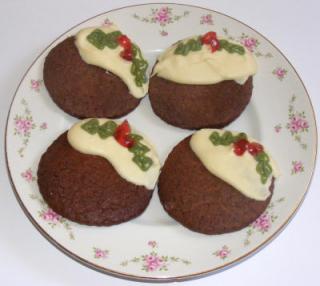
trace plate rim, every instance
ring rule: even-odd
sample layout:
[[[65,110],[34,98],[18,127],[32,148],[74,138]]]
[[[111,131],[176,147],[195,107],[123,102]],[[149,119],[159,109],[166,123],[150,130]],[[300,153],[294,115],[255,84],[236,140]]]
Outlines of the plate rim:
[[[16,199],[27,218],[43,237],[64,254],[70,258],[89,268],[104,274],[119,278],[128,279],[133,281],[146,282],[179,282],[208,276],[228,269],[251,257],[255,254],[270,244],[285,228],[294,217],[304,201],[308,192],[315,173],[318,149],[318,130],[315,111],[314,107],[307,89],[302,79],[296,69],[289,60],[277,46],[265,36],[249,25],[227,14],[209,8],[196,5],[170,2],[145,3],[128,5],[105,11],[88,18],[74,25],[59,35],[52,41],[42,49],[41,53],[35,58],[26,70],[16,88],[10,104],[5,125],[4,140],[4,148],[6,167],[10,183]],[[260,244],[250,251],[235,259],[220,266],[207,270],[190,274],[170,277],[152,277],[130,274],[119,271],[112,270],[89,261],[81,257],[67,249],[51,236],[38,224],[22,201],[13,180],[9,164],[7,149],[9,119],[14,101],[22,83],[33,66],[37,61],[47,50],[53,43],[73,29],[82,24],[90,20],[110,12],[112,12],[124,9],[150,5],[175,5],[201,9],[216,13],[242,24],[256,33],[274,47],[291,67],[299,79],[306,94],[311,108],[315,129],[315,138],[313,154],[312,171],[307,185],[302,197],[297,205],[284,222],[274,233]]]

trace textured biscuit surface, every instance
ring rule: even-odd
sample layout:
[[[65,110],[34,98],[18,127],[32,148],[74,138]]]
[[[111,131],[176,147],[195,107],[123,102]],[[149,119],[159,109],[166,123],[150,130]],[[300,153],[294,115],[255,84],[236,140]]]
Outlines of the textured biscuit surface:
[[[117,118],[127,114],[131,111],[136,108],[141,100],[134,97],[130,94],[127,86],[119,77],[111,73],[108,73],[103,69],[97,66],[89,65],[82,60],[74,42],[74,37],[69,37],[60,43],[51,50],[45,60],[44,67],[44,83],[53,101],[63,110],[73,116],[80,118],[100,117]]]
[[[168,123],[175,126],[187,129],[214,128],[220,128],[226,126],[238,117],[243,111],[249,102],[252,94],[252,90],[253,86],[251,77],[242,85],[230,80],[210,85],[179,84],[156,76],[150,78],[149,93],[151,104],[154,111],[159,117]]]
[[[239,230],[247,226],[263,213],[270,201],[271,197],[264,201],[256,201],[245,196],[230,185],[219,178],[211,174],[204,166],[191,149],[189,143],[191,137],[187,137],[174,148],[169,155],[165,163],[160,176],[158,185],[159,189],[159,195],[162,205],[169,215],[186,227],[194,231],[209,234],[221,234]],[[273,180],[269,190],[273,192],[274,185]]]
[[[69,144],[67,140],[67,131],[57,138],[42,156],[38,168],[38,183],[41,194],[50,207],[56,212],[66,218],[82,224],[102,226],[107,226],[124,222],[136,217],[142,213],[148,205],[152,195],[152,190],[149,190],[142,186],[138,186],[128,182],[120,176],[109,162],[105,159],[101,157],[83,154],[73,149]]]

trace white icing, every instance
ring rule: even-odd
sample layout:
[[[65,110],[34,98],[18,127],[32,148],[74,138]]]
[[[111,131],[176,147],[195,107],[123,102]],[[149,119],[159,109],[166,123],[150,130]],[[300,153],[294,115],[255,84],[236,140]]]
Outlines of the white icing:
[[[276,178],[280,176],[280,173],[277,165],[268,153],[264,150],[270,156],[270,164],[272,168],[272,174],[268,179],[266,183],[262,184],[260,180],[260,175],[257,173],[256,168],[257,163],[253,156],[246,151],[242,156],[237,156],[233,150],[233,144],[226,146],[217,146],[213,145],[209,138],[212,132],[215,131],[221,134],[225,132],[225,130],[213,129],[203,129],[194,133],[190,141],[190,147],[207,169],[210,172],[224,181],[228,183],[247,197],[260,201],[266,200],[270,194],[269,188],[271,184],[272,176]],[[258,142],[258,141],[248,137],[249,142]],[[234,135],[238,133],[232,132]]]
[[[163,54],[158,57],[158,62],[154,68],[153,74],[165,79],[182,84],[198,84],[202,85],[209,84],[214,84],[226,80],[233,80],[240,84],[244,84],[248,78],[256,73],[257,69],[257,65],[255,59],[251,53],[245,47],[245,54],[241,55],[237,53],[230,54],[224,49],[212,52],[208,45],[202,45],[201,50],[189,52],[186,56],[174,54],[174,51],[179,43],[176,44],[167,49]],[[184,43],[190,38],[183,40]],[[227,40],[238,45],[240,44]]]
[[[96,27],[86,28],[81,30],[76,34],[75,39],[75,43],[81,57],[83,61],[89,64],[97,66],[102,68],[120,77],[128,87],[129,91],[133,96],[137,98],[141,98],[145,96],[148,90],[148,82],[142,85],[142,87],[138,87],[135,82],[134,77],[130,71],[132,63],[120,57],[120,54],[123,49],[120,45],[117,48],[113,49],[106,47],[102,50],[97,48],[87,40],[87,36],[93,31],[98,28],[104,32],[108,33],[119,30],[115,25],[105,27]]]
[[[152,144],[145,140],[145,138],[140,141],[140,142],[149,147],[150,151],[145,154],[152,159],[153,163],[151,167],[146,171],[142,171],[132,160],[134,154],[125,147],[118,143],[112,135],[105,139],[101,139],[98,134],[91,135],[83,129],[80,126],[91,119],[86,119],[74,124],[70,129],[67,136],[69,144],[78,151],[85,154],[101,156],[109,161],[121,177],[134,184],[144,186],[148,189],[154,189],[156,183],[160,172],[161,165],[156,151]],[[98,119],[100,125],[101,125],[110,119]],[[134,133],[139,134],[135,130]]]

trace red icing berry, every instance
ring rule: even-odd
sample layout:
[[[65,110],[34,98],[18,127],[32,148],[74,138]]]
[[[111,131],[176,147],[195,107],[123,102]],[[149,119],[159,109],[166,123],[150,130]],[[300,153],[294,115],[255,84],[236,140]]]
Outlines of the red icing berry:
[[[215,32],[211,31],[209,32],[208,32],[202,36],[201,40],[202,44],[211,44],[212,39],[213,40],[216,40],[217,39],[216,34]]]
[[[117,39],[118,42],[120,46],[121,46],[126,50],[131,50],[132,44],[131,45],[131,40],[125,35],[120,35]]]
[[[261,144],[254,142],[250,143],[249,143],[247,148],[249,153],[254,156],[255,156],[261,152],[263,151],[263,146]]]
[[[133,57],[132,44],[130,39],[125,35],[120,35],[117,39],[117,41],[121,47],[125,48],[121,51],[120,56],[124,59],[128,61],[132,61]]]
[[[213,52],[217,51],[220,47],[220,44],[218,40],[217,39],[213,39],[210,44],[211,50]]]
[[[116,135],[119,131],[120,132],[127,135],[128,134],[131,132],[131,129],[129,124],[127,120],[124,120],[116,129],[115,133]]]
[[[116,139],[119,144],[127,148],[132,148],[135,143],[133,139],[128,135],[124,135],[126,136],[120,136],[117,138]]]
[[[212,52],[213,52],[217,51],[220,47],[220,45],[219,41],[215,32],[211,31],[209,32],[208,32],[201,37],[201,40],[202,44],[206,44],[210,46]]]
[[[133,57],[133,53],[131,49],[126,49],[122,51],[121,50],[120,56],[124,59],[128,61],[132,61]]]
[[[127,120],[126,120],[116,128],[114,135],[115,138],[119,144],[127,148],[132,148],[135,143],[135,141],[129,136],[131,131],[130,125],[129,124]]]
[[[239,156],[243,155],[244,153],[247,149],[249,143],[246,139],[242,139],[234,143],[233,148],[234,153]]]

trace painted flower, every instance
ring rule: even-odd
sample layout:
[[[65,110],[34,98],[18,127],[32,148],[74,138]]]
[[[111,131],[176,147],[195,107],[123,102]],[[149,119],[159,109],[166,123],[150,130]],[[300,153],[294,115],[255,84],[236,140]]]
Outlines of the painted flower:
[[[261,50],[259,48],[260,43],[258,39],[256,38],[254,38],[244,33],[243,33],[239,36],[235,37],[230,34],[229,33],[228,29],[224,27],[222,30],[226,39],[237,42],[241,43],[244,46],[257,57],[259,57],[270,58],[274,56],[269,52],[264,52]]]
[[[148,245],[152,247],[153,248],[157,247],[157,242],[155,241],[148,241]]]
[[[42,80],[33,80],[33,78],[30,82],[31,86],[31,89],[38,92],[40,91],[40,87],[42,82]]]
[[[107,250],[103,250],[99,248],[95,248],[93,249],[94,251],[94,258],[100,259],[104,259],[107,258],[107,257],[109,253],[109,251]]]
[[[200,19],[200,24],[202,25],[206,24],[209,25],[213,25],[214,23],[213,24],[213,19],[211,14],[206,14],[208,15],[202,15]]]
[[[296,114],[292,114],[292,115],[288,124],[287,123],[287,127],[293,135],[301,131],[306,131],[309,127],[309,125],[307,121],[304,117],[303,114],[298,114],[298,113]]]
[[[257,47],[259,43],[258,43],[257,39],[249,37],[244,37],[243,39],[242,37],[241,44],[243,45],[251,52],[253,52],[256,47]]]
[[[49,208],[47,204],[44,200],[42,196],[40,194],[32,193],[28,195],[32,200],[36,200],[41,207],[41,211],[38,211],[39,217],[46,221],[48,225],[52,228],[54,228],[59,225],[64,227],[64,228],[67,232],[70,239],[73,240],[75,239],[72,229],[72,228],[68,220],[59,215]]]
[[[47,123],[45,122],[44,122],[40,125],[40,129],[43,130],[47,129],[48,127]]]
[[[14,131],[13,135],[15,136],[19,136],[21,140],[21,144],[19,149],[17,151],[20,157],[23,157],[26,149],[29,143],[29,140],[31,136],[31,131],[37,127],[33,120],[30,109],[28,108],[28,104],[26,100],[22,97],[21,104],[24,109],[22,114],[16,114],[13,120]]]
[[[292,96],[289,102],[288,113],[288,121],[286,125],[286,127],[295,141],[300,145],[303,150],[307,149],[307,145],[304,141],[301,133],[305,133],[309,132],[309,128],[310,126],[306,118],[306,116],[305,111],[297,111],[295,105],[296,99],[296,95],[292,95]]]
[[[170,22],[171,19],[170,15],[171,13],[168,7],[161,7],[161,8],[157,10],[154,14],[154,21],[159,23],[159,24],[163,26]]]
[[[304,171],[304,167],[302,162],[300,161],[293,161],[292,163],[292,167],[291,174],[295,174],[300,173]]]
[[[274,69],[272,72],[279,80],[283,80],[287,73],[287,70],[283,68],[277,67],[279,68]]]
[[[267,212],[261,215],[253,222],[252,227],[257,229],[259,231],[263,233],[268,231],[271,226],[271,218]]]
[[[113,25],[113,22],[111,21],[107,18],[103,21],[102,26],[104,26],[108,27]]]
[[[21,175],[27,182],[31,182],[35,180],[35,176],[34,178],[33,173],[31,169],[32,168],[30,168],[25,171],[26,172],[21,173]]]
[[[161,30],[160,33],[161,36],[167,36],[168,34],[169,33],[164,30]]]
[[[42,211],[40,215],[44,220],[50,222],[54,224],[59,222],[61,220],[61,216],[52,210],[53,209],[48,208],[46,211]]]
[[[151,13],[147,16],[143,16],[136,14],[136,13],[132,15],[135,19],[145,23],[158,24],[162,28],[166,26],[175,22],[177,22],[181,19],[189,15],[191,13],[188,11],[184,11],[183,14],[178,15],[173,13],[173,9],[167,6],[164,6],[160,8],[151,8]],[[159,32],[161,36],[167,36],[168,34],[167,30],[161,29]]]
[[[152,252],[149,254],[144,256],[144,260],[143,269],[147,271],[148,272],[156,271],[157,270],[165,267],[165,264],[162,258],[157,255],[156,253]]]
[[[16,117],[14,122],[17,133],[25,135],[33,128],[33,124],[32,119],[31,117],[21,118],[23,117]]]
[[[262,235],[268,231],[273,223],[278,219],[278,217],[274,212],[274,208],[279,204],[285,201],[285,197],[281,197],[281,198],[275,200],[271,202],[270,203],[267,208],[267,211],[266,211],[252,223],[247,227],[246,232],[246,236],[244,240],[244,245],[246,246],[250,244],[251,242],[251,238],[254,234],[259,233]]]
[[[274,129],[276,133],[279,133],[280,132],[282,128],[281,124],[279,124],[275,126]]]
[[[191,261],[175,256],[163,255],[159,255],[154,251],[149,252],[151,253],[140,255],[141,256],[136,256],[131,259],[122,261],[119,265],[125,266],[123,267],[128,266],[129,263],[137,263],[141,265],[141,270],[148,272],[151,272],[159,270],[160,271],[168,271],[169,267],[172,263],[182,263],[186,265],[190,265]],[[157,242],[153,240],[149,240],[147,244],[149,246],[153,249],[159,246]]]
[[[229,246],[224,245],[221,249],[216,251],[214,254],[216,256],[222,259],[224,259],[228,257],[228,256],[231,252],[231,250],[227,247]]]

